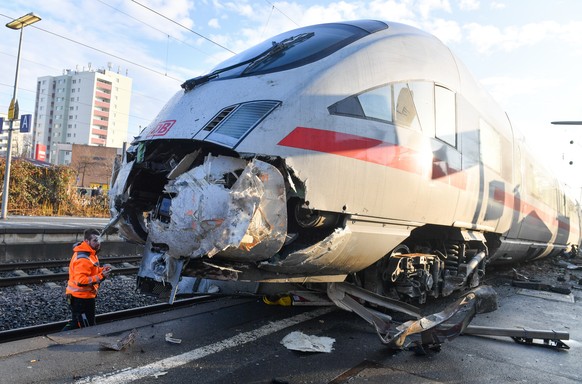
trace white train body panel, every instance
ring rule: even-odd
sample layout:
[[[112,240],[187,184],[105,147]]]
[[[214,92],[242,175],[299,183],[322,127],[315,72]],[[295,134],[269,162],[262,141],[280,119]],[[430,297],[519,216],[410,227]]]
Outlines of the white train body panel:
[[[285,58],[326,33],[325,26],[306,27],[273,39],[272,51],[254,48],[208,75],[187,82],[134,142],[112,192],[112,213],[120,217],[120,231],[129,240],[146,244],[146,260],[176,265],[157,274],[145,265],[143,277],[158,281],[175,281],[181,274],[215,278],[266,281],[342,281],[347,275],[361,273],[384,260],[395,250],[423,250],[439,272],[455,276],[457,267],[445,247],[488,249],[485,262],[518,261],[540,257],[580,244],[579,211],[553,178],[540,167],[513,132],[507,117],[438,39],[408,26],[364,21],[331,25],[340,28],[369,28],[369,32],[338,48],[330,48],[315,59],[306,55],[303,62],[274,70],[255,70]],[[142,222],[143,212],[150,214],[148,222]],[[406,261],[416,265],[418,260],[411,257]],[[426,282],[428,292],[434,283]]]

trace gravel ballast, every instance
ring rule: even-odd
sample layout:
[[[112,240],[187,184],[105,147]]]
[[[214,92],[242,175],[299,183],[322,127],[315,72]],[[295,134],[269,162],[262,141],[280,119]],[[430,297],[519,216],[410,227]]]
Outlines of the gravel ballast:
[[[0,331],[70,320],[70,310],[66,301],[65,292],[66,281],[60,282],[25,286],[31,290],[21,287],[8,287],[0,288]],[[156,297],[144,295],[136,291],[135,277],[119,276],[114,276],[101,284],[96,302],[96,313],[100,314],[145,306],[163,302]]]

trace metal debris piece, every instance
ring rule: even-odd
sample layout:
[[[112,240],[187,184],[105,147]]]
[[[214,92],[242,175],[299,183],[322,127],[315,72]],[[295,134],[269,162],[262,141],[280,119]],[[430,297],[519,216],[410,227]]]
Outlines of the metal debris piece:
[[[527,281],[530,279],[525,275],[519,272],[514,268],[512,268],[513,274],[513,278],[514,280]]]
[[[519,281],[513,280],[512,285],[519,288],[531,289],[536,290],[553,292],[567,295],[571,293],[571,289],[565,286],[557,286],[534,281]]]
[[[166,333],[165,338],[166,341],[172,343],[176,344],[180,344],[182,341],[181,339],[175,338],[173,337],[173,333],[169,332],[171,333]]]
[[[582,269],[582,265],[574,264],[564,261],[561,260],[557,262],[557,264],[558,266],[568,268],[566,269],[573,270]]]
[[[333,283],[328,285],[328,296],[341,308],[354,312],[374,326],[382,342],[392,349],[409,349],[422,354],[428,349],[437,350],[443,342],[454,338],[462,333],[476,313],[491,312],[497,308],[497,296],[492,287],[482,286],[471,291],[462,298],[451,304],[441,312],[420,318],[414,308],[404,303],[394,302],[386,298],[378,297],[372,293],[345,283],[338,284]],[[363,305],[357,301],[352,296],[385,308],[417,316],[417,320],[408,321],[399,325],[386,315]]]
[[[119,351],[127,347],[132,344],[136,340],[138,332],[134,329],[121,339],[113,343],[101,342],[100,345],[103,349],[108,349],[112,350]]]
[[[536,345],[561,349],[569,349],[569,346],[565,344],[562,340],[569,340],[569,333],[561,331],[528,329],[524,328],[519,329],[490,327],[469,325],[464,329],[463,334],[468,335],[493,336],[503,336],[510,337],[516,342],[531,345]],[[536,342],[536,340],[541,340],[543,343]]]
[[[330,353],[333,349],[333,344],[335,339],[328,337],[324,337],[308,335],[298,331],[294,331],[284,337],[281,342],[287,349],[305,352],[321,352]]]

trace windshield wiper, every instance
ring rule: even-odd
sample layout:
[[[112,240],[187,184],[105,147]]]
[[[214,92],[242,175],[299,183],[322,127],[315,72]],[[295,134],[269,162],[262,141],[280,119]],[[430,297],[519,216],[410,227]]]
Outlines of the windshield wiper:
[[[291,47],[304,41],[310,38],[314,35],[314,31],[308,33],[304,33],[285,39],[278,43],[272,41],[272,46],[266,50],[250,59],[244,61],[227,67],[216,70],[208,74],[188,80],[180,86],[187,92],[198,86],[218,77],[220,74],[245,65],[250,64],[241,74],[242,75],[266,59],[274,56],[286,50]]]
[[[272,46],[267,50],[253,59],[249,65],[241,74],[241,75],[246,73],[254,68],[259,64],[263,62],[267,59],[275,56],[285,51],[291,47],[296,45],[310,38],[314,35],[314,32],[308,32],[287,38],[278,43],[272,41]]]

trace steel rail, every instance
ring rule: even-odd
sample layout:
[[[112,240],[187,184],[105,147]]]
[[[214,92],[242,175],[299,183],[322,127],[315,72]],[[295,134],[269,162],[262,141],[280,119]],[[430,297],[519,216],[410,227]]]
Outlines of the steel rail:
[[[25,284],[37,284],[52,281],[67,281],[69,276],[68,272],[63,272],[61,273],[43,273],[31,275],[22,276],[18,276],[4,277],[0,278],[0,287],[6,287]],[[140,267],[131,267],[115,268],[115,266],[112,270],[112,275],[123,274],[136,274]]]
[[[12,271],[18,269],[25,270],[45,268],[51,268],[64,266],[68,266],[70,259],[63,259],[59,260],[47,260],[27,262],[5,263],[0,263],[0,272]],[[140,256],[124,256],[120,257],[104,257],[100,258],[100,264],[110,264],[128,262],[133,262],[140,261],[142,257]]]
[[[121,320],[124,320],[149,314],[157,313],[185,307],[223,298],[222,296],[212,295],[204,295],[176,300],[173,304],[163,303],[102,314],[98,314],[96,317],[97,324],[103,324]],[[7,342],[26,339],[38,336],[42,336],[60,332],[68,321],[59,321],[45,324],[14,329],[4,331],[0,331],[0,344]]]

